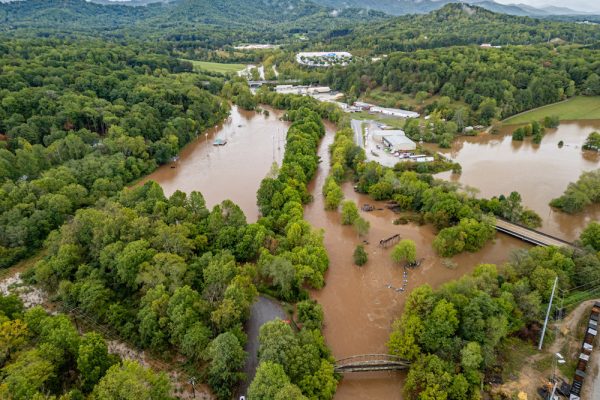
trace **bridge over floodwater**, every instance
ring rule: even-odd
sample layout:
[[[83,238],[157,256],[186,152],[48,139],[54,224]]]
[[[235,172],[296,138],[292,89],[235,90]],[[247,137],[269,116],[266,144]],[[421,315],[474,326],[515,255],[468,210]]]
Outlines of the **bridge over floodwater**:
[[[564,240],[542,232],[516,224],[500,218],[496,218],[496,230],[538,246],[542,246],[546,247],[550,246],[565,247],[574,247],[573,244]]]
[[[378,371],[403,370],[410,368],[410,362],[399,357],[387,354],[366,354],[364,355],[358,355],[338,360],[335,364],[334,370],[339,373],[362,372]]]

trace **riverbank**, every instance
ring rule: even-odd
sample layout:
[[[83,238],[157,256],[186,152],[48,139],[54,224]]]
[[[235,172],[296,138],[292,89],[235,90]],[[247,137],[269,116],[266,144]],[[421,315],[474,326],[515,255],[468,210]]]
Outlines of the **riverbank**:
[[[564,101],[544,106],[515,115],[502,121],[504,125],[514,125],[526,123],[533,121],[540,121],[547,116],[558,116],[561,120],[593,120],[600,119],[600,96],[577,96]]]

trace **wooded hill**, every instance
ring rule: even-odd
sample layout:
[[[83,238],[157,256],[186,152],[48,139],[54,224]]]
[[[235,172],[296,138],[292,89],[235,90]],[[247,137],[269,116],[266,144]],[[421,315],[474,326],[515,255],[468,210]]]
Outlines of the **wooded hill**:
[[[384,18],[384,14],[365,10],[347,9],[341,12],[304,0],[287,0],[283,1],[261,0],[256,1],[242,0],[233,2],[225,0],[181,0],[168,3],[158,3],[145,6],[103,5],[80,0],[50,1],[31,0],[0,4],[0,32],[33,33],[38,36],[79,33],[112,38],[151,39],[164,39],[177,42],[194,41],[194,47],[216,47],[239,42],[267,42],[284,40],[297,33],[308,34],[343,29],[360,21],[370,21]]]
[[[549,42],[571,42],[585,44],[591,44],[600,39],[600,28],[596,25],[569,23],[494,13],[480,7],[463,4],[449,4],[440,9],[425,15],[408,15],[374,23],[358,25],[345,35],[326,41],[322,47],[349,49],[378,54],[393,51],[409,51],[425,48],[433,48],[460,45],[491,43],[492,45],[529,44]]]

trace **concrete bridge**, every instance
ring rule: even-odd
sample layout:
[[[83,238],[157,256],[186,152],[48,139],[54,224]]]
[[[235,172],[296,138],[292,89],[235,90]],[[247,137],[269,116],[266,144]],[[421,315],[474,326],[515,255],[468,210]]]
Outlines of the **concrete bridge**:
[[[524,226],[510,222],[504,219],[496,218],[496,230],[517,238],[534,245],[546,247],[550,246],[563,247],[567,247],[574,248],[573,244],[564,240]]]
[[[399,370],[408,369],[411,363],[397,356],[385,354],[366,354],[364,355],[358,355],[346,358],[336,361],[334,371],[339,373],[362,372],[378,371]]]

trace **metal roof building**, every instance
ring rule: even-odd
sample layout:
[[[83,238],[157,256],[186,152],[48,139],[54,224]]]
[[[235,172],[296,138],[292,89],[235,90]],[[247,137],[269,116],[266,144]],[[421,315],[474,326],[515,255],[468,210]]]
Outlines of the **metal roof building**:
[[[382,137],[383,143],[393,151],[410,151],[416,149],[416,143],[411,140],[407,137],[403,135],[386,135]]]

